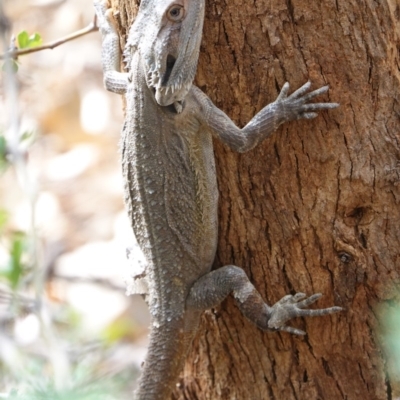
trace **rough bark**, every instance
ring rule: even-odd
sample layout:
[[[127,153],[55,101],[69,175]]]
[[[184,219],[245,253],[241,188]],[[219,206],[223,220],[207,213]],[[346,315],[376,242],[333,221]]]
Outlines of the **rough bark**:
[[[364,399],[379,400],[400,397],[399,385],[388,366],[395,362],[381,335],[381,310],[390,307],[399,296],[396,286],[399,282],[400,260],[400,5],[397,0],[340,0],[332,1],[290,0],[209,0],[207,4],[203,43],[196,84],[241,127],[262,107],[274,100],[285,81],[289,81],[293,90],[310,79],[316,88],[329,83],[331,90],[324,100],[340,102],[340,109],[322,113],[314,121],[300,121],[285,125],[255,150],[243,155],[235,154],[219,143],[215,143],[220,193],[220,218],[219,247],[215,267],[233,263],[244,268],[268,303],[272,304],[286,294],[300,291],[308,294],[322,292],[318,307],[340,305],[346,310],[338,315],[294,321],[294,325],[308,332],[304,339],[284,333],[261,332],[242,316],[230,297],[219,308],[205,313],[200,330],[190,352],[181,382],[174,395],[178,399]],[[128,0],[114,0],[114,7],[120,10],[122,33],[131,22],[136,11],[136,3]]]

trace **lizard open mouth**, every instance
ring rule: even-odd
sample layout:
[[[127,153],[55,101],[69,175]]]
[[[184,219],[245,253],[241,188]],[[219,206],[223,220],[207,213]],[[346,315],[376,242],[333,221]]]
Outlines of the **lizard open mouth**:
[[[169,54],[167,57],[166,64],[166,68],[164,76],[162,81],[162,85],[166,85],[169,79],[176,61],[176,58],[173,56]]]

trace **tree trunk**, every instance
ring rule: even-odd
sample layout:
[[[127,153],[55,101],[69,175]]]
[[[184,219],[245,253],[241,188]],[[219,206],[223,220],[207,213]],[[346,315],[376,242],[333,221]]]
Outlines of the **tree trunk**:
[[[400,101],[400,6],[397,0],[338,0],[334,1],[284,0],[215,0],[207,2],[203,42],[196,83],[224,111],[240,126],[244,126],[262,107],[274,100],[285,81],[290,81],[292,91],[310,79],[314,88],[330,84],[329,94],[319,100],[339,102],[341,108],[321,113],[315,120],[293,122],[283,126],[260,146],[245,155],[235,154],[222,144],[215,143],[220,195],[219,247],[215,267],[230,264],[241,266],[268,303],[272,304],[290,292],[323,293],[324,297],[317,303],[318,307],[338,305],[346,309],[338,315],[293,321],[292,325],[305,330],[308,336],[298,337],[285,333],[262,332],[242,317],[231,297],[219,307],[204,314],[199,332],[192,346],[181,381],[174,394],[175,399],[278,399],[369,399],[373,400],[390,399],[400,396],[399,380],[388,366],[395,364],[396,355],[386,344],[383,333],[382,311],[390,308],[399,296],[395,286],[399,282],[400,260]],[[119,9],[123,30],[129,26],[136,11],[136,3],[128,0],[114,0],[114,8]]]

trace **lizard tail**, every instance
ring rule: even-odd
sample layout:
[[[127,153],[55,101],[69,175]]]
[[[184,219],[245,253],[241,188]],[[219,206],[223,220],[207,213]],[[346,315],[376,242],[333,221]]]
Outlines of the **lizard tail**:
[[[179,375],[183,368],[187,352],[191,343],[193,336],[192,330],[189,331],[185,330],[185,324],[183,319],[176,320],[155,326],[153,325],[151,330],[149,347],[137,388],[134,394],[134,400],[165,400],[169,398],[179,378]]]

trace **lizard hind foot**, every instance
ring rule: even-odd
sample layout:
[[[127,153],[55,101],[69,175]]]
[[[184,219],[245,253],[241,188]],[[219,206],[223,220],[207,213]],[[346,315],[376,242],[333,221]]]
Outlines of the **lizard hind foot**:
[[[303,293],[298,293],[294,295],[287,295],[277,302],[272,307],[265,303],[260,294],[252,284],[243,270],[235,265],[228,265],[213,271],[203,276],[195,282],[191,289],[186,302],[186,308],[194,310],[203,310],[214,307],[220,303],[231,292],[242,314],[262,330],[285,331],[293,334],[304,335],[303,331],[292,327],[286,326],[286,322],[296,317],[321,316],[338,312],[343,309],[340,307],[333,307],[322,309],[304,309],[319,299],[323,295],[319,293],[308,297]]]
[[[300,317],[321,316],[331,314],[342,311],[342,308],[337,306],[321,309],[304,309],[315,302],[323,296],[320,292],[307,298],[304,293],[296,293],[298,294],[285,296],[272,306],[269,312],[268,329],[283,331],[285,331],[290,333],[304,335],[306,332],[284,325],[287,321],[293,318]]]

